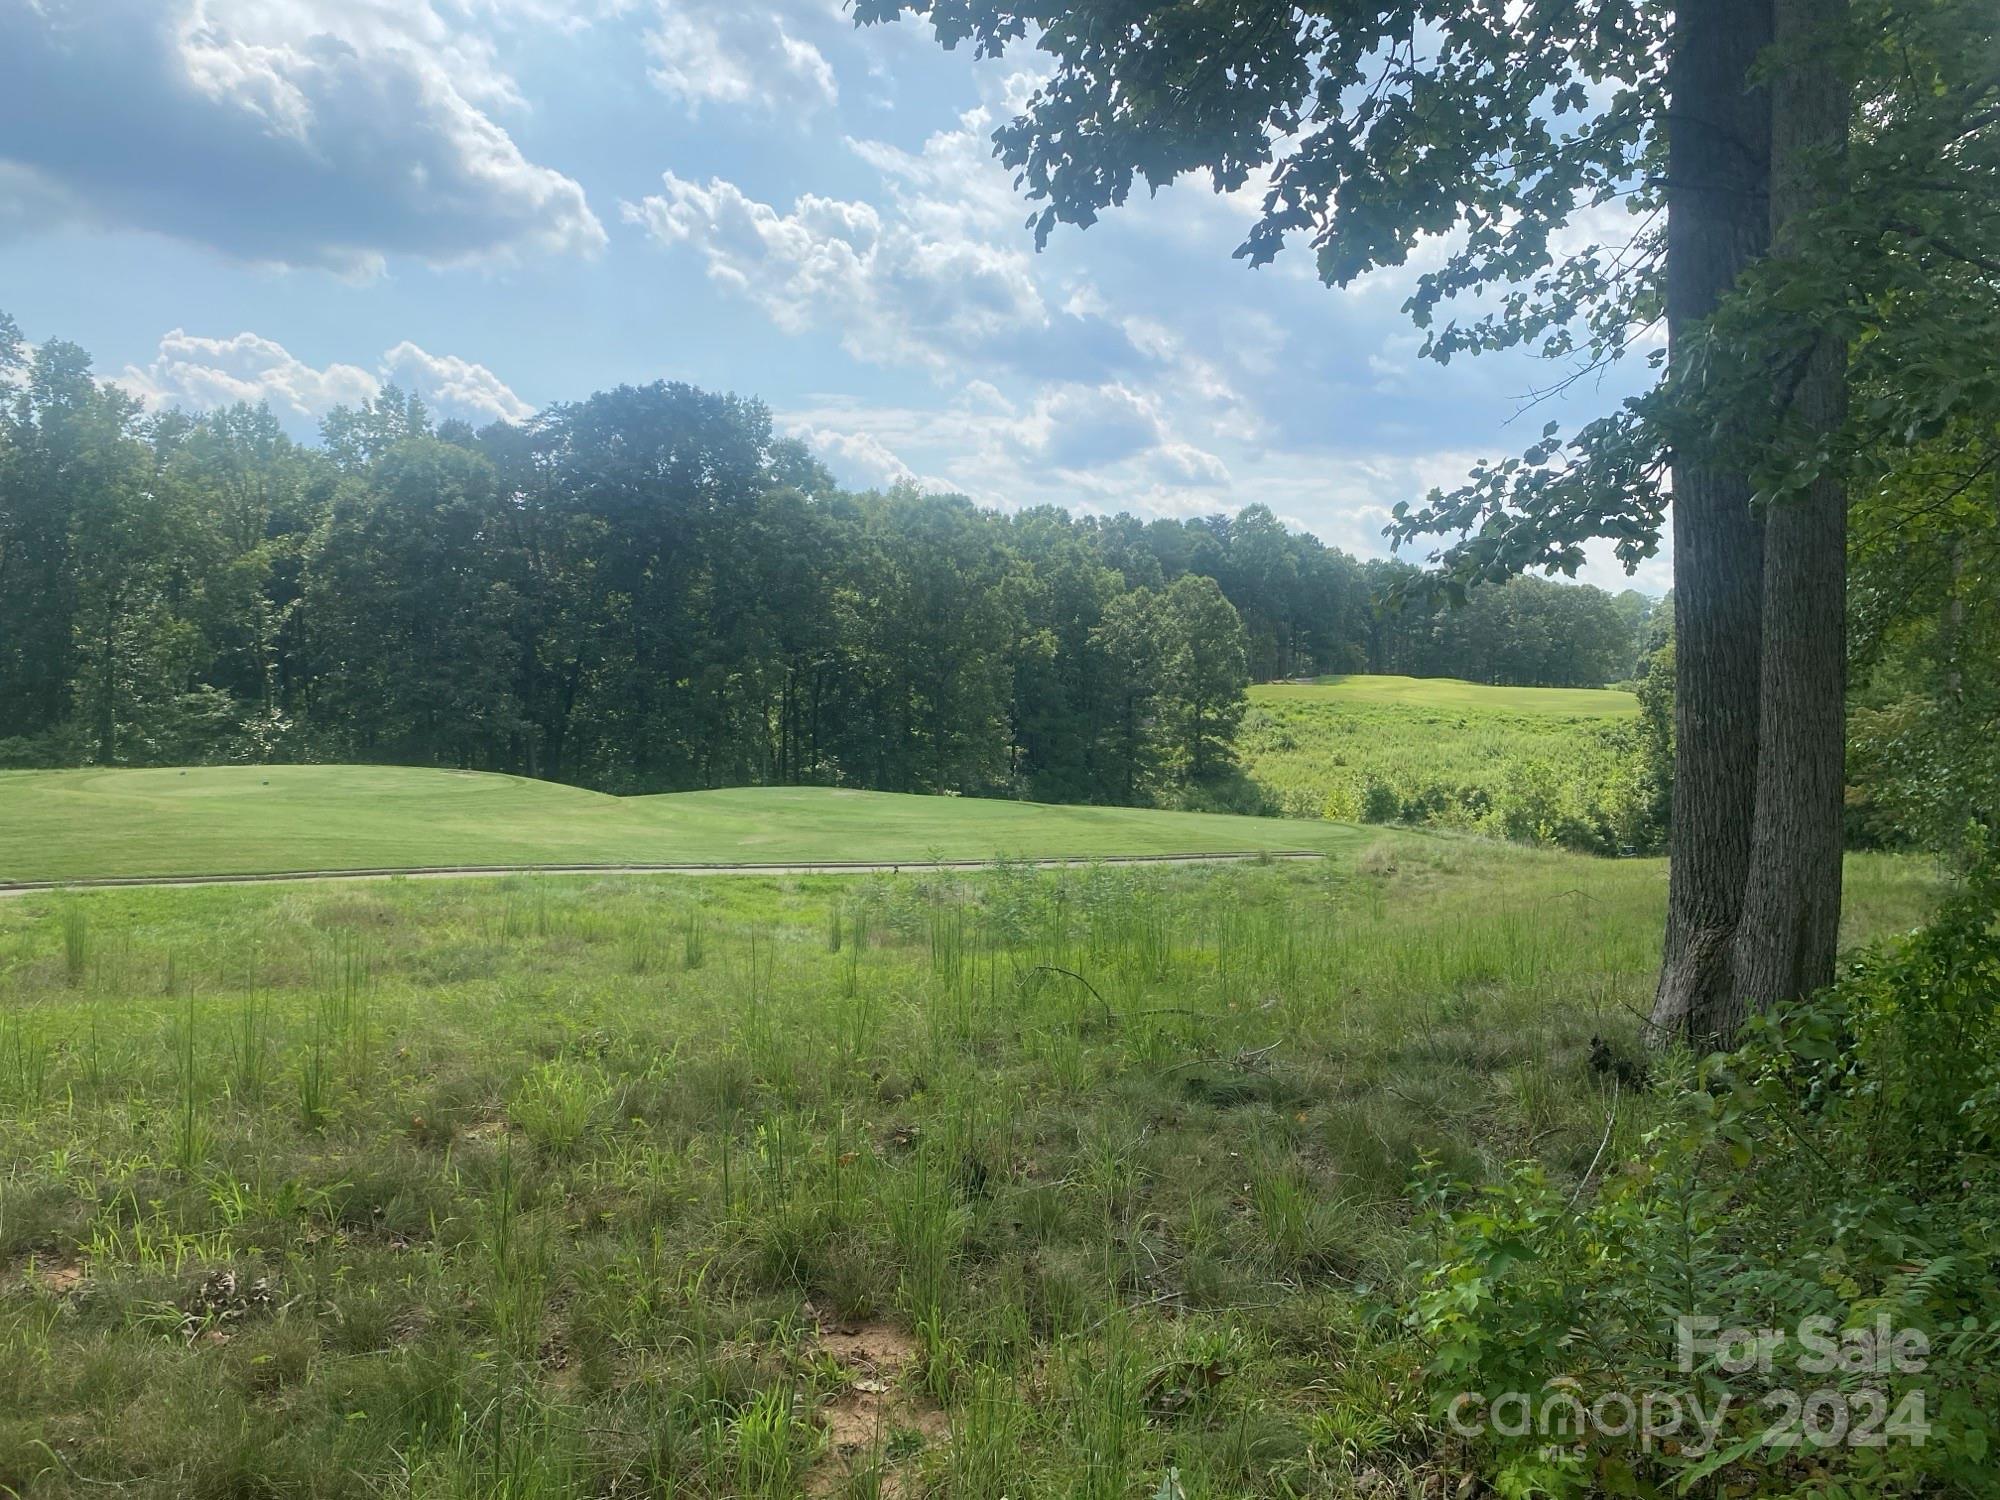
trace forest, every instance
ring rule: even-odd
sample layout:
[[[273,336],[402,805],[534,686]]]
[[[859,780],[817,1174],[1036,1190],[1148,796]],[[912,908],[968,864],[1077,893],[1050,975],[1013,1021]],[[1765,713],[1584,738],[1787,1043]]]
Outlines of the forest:
[[[754,784],[812,784],[1129,804],[1169,801],[1230,774],[1249,681],[1381,671],[1534,686],[1596,686],[1634,676],[1657,608],[1645,595],[1530,579],[1476,592],[1467,606],[1381,603],[1414,567],[1359,560],[1288,528],[1265,506],[1187,521],[1082,515],[1047,506],[1003,514],[946,494],[846,492],[759,402],[673,384],[615,388],[515,425],[435,422],[419,397],[395,391],[327,415],[317,445],[293,442],[266,408],[148,412],[62,341],[31,349],[0,325],[0,766],[33,767],[333,759],[500,770],[628,793]]]

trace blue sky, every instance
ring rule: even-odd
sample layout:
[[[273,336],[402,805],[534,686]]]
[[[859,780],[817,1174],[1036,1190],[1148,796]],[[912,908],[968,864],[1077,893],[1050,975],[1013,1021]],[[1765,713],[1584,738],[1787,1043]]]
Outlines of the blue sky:
[[[1007,173],[990,159],[989,133],[1034,83],[1034,52],[979,63],[908,24],[856,31],[836,0],[0,0],[0,302],[33,338],[65,336],[91,349],[101,371],[161,405],[266,398],[296,433],[389,378],[474,421],[512,417],[616,383],[668,378],[759,396],[850,485],[912,480],[1005,507],[1053,500],[1077,509],[1188,516],[1264,502],[1289,522],[1359,554],[1380,554],[1386,508],[1532,441],[1547,418],[1583,419],[1623,394],[1636,369],[1520,416],[1520,396],[1558,372],[1513,356],[1428,365],[1400,308],[1416,270],[1388,270],[1343,291],[1321,287],[1302,246],[1257,272],[1232,259],[1257,203],[1188,182],[1035,250]],[[1653,591],[1668,583],[1664,560],[1636,580]],[[1623,572],[1606,564],[1591,579],[1622,587]]]

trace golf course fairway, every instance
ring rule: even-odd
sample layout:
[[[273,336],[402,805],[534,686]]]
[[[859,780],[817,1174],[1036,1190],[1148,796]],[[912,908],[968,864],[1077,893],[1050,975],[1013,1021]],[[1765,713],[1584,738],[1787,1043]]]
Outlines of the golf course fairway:
[[[0,883],[293,872],[564,864],[788,864],[1075,858],[1353,849],[1367,834],[1341,824],[1124,808],[1029,804],[1015,801],[792,787],[750,788],[622,798],[551,783],[494,774],[426,769],[339,765],[0,772]]]

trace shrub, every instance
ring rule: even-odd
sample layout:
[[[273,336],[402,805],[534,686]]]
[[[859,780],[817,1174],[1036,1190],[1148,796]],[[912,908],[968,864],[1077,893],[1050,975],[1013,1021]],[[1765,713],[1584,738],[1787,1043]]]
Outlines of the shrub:
[[[1420,1190],[1436,1250],[1407,1319],[1426,1345],[1441,1412],[1495,1415],[1469,1438],[1501,1494],[1641,1494],[1713,1480],[1731,1495],[1835,1497],[1989,1492],[2000,1435],[2000,1223],[2000,874],[1991,862],[1925,931],[1868,953],[1816,1001],[1754,1021],[1742,1048],[1693,1069],[1694,1086],[1643,1102],[1658,1118],[1636,1157],[1609,1170],[1592,1198],[1525,1165],[1477,1195],[1432,1177]],[[1714,1440],[1617,1430],[1620,1393],[1665,1419],[1668,1397],[1716,1415]],[[1780,1330],[1786,1337],[1747,1365],[1693,1337],[1717,1329]],[[1922,1336],[1921,1368],[1883,1368],[1863,1340],[1878,1325]],[[1847,1345],[1848,1359],[1831,1371],[1815,1369],[1799,1329]]]
[[[1562,713],[1432,707],[1421,703],[1376,703],[1271,688],[1254,702],[1240,735],[1245,773],[1270,809],[1285,816],[1451,828],[1605,854],[1652,852],[1664,841],[1666,803],[1654,749],[1639,716],[1605,711]],[[1250,810],[1211,799],[1200,805],[1220,810]]]

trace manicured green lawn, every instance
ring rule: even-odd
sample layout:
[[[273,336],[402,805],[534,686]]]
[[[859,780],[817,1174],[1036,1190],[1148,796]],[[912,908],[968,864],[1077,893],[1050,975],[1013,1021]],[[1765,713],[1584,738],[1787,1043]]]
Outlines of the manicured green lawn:
[[[1329,851],[1354,847],[1359,831],[1329,824],[1122,808],[1070,807],[813,788],[753,788],[624,799],[510,776],[354,765],[0,773],[0,881],[480,864],[597,863],[762,863],[1078,857],[1296,849]]]

